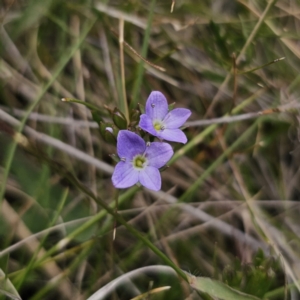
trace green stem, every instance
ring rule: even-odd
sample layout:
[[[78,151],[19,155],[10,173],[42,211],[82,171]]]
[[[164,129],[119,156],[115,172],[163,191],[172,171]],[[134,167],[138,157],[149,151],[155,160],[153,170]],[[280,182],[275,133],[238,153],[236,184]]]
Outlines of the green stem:
[[[103,109],[92,104],[88,102],[83,101],[78,99],[70,98],[62,98],[61,100],[64,102],[68,102],[81,104],[89,108],[89,109],[102,112]]]
[[[274,60],[265,64],[254,68],[249,70],[245,71],[238,72],[238,75],[241,75],[253,72],[257,70],[265,67],[280,61],[285,59],[285,57],[280,57],[282,58],[276,59]]]

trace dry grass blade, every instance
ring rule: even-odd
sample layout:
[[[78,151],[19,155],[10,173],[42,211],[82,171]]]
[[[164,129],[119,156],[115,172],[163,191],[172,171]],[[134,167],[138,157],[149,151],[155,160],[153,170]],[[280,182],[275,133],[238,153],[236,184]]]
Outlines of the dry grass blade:
[[[111,293],[119,286],[121,285],[129,279],[132,279],[140,276],[143,274],[166,274],[172,277],[176,275],[175,271],[171,268],[166,266],[158,265],[154,266],[149,266],[137,269],[129,272],[117,278],[105,286],[101,288],[95,293],[86,300],[98,300],[102,299],[106,297]]]
[[[97,168],[111,175],[114,169],[109,165],[89,155],[84,152],[77,149],[59,140],[47,135],[43,133],[38,132],[26,125],[24,132],[33,138],[47,145],[50,145],[55,148],[65,152],[72,156],[89,164],[93,165]],[[8,114],[1,110],[0,111],[0,119],[8,123],[13,126],[17,126],[21,123],[12,117]]]
[[[161,287],[152,289],[147,292],[140,295],[131,299],[132,300],[138,300],[145,299],[145,297],[149,297],[150,295],[160,293],[171,288],[171,286],[164,286],[166,287]]]

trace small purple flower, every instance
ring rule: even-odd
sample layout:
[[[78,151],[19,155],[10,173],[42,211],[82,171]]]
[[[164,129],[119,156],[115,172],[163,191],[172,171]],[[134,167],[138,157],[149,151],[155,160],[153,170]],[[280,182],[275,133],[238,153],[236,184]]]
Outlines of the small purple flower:
[[[113,185],[117,188],[127,188],[139,182],[139,183],[148,188],[157,191],[161,189],[161,177],[158,169],[162,167],[167,163],[174,153],[172,148],[169,144],[161,142],[146,143],[140,136],[127,130],[120,130],[117,139],[117,152],[120,158],[120,162],[116,166],[112,178]]]
[[[157,91],[153,91],[149,96],[146,103],[146,114],[142,114],[140,118],[139,126],[145,131],[158,138],[174,142],[186,143],[187,139],[184,133],[179,129],[191,115],[191,111],[187,109],[183,108],[177,108],[172,110],[168,113],[168,105],[167,101],[165,97],[161,92]]]

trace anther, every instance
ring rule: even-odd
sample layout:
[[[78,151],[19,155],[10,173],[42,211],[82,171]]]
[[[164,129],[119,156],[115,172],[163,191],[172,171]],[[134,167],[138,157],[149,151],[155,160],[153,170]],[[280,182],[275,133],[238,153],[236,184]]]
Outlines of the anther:
[[[152,103],[151,106],[153,109],[155,106],[155,104]]]
[[[126,162],[126,158],[124,157],[120,158],[121,161]]]

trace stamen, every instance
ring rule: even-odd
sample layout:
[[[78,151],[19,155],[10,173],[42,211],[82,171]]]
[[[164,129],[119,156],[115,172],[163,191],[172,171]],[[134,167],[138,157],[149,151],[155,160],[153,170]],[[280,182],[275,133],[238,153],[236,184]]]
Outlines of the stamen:
[[[161,130],[163,125],[162,125],[160,121],[155,121],[153,124],[154,128],[156,131],[160,131]]]
[[[149,147],[151,143],[148,141],[146,144],[147,147]]]
[[[126,162],[126,158],[125,157],[121,157],[120,160],[124,162]]]
[[[139,167],[143,167],[144,163],[142,160],[138,159],[136,161],[136,166]]]
[[[151,106],[153,109],[155,106],[155,104],[152,103]]]
[[[146,165],[147,167],[147,160],[145,156],[139,154],[135,157],[133,159],[132,164],[133,162],[133,167],[139,170],[143,169]]]

